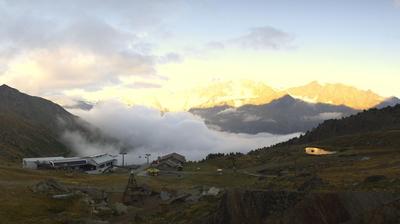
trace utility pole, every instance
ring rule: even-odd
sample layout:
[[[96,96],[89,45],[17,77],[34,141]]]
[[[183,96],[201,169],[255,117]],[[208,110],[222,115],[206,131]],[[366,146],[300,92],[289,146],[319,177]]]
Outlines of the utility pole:
[[[127,153],[126,152],[122,152],[120,153],[122,156],[122,166],[125,166],[124,158]]]
[[[149,162],[151,154],[147,153],[146,155],[145,153],[145,157],[147,160],[147,164],[149,164]]]

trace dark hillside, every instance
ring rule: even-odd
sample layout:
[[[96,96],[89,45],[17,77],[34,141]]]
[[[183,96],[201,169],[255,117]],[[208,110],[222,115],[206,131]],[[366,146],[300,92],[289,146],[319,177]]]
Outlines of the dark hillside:
[[[305,144],[334,138],[343,136],[356,135],[360,135],[370,133],[374,133],[394,131],[400,130],[400,105],[388,107],[381,109],[371,109],[349,117],[336,120],[329,120],[324,122],[317,127],[300,138],[296,138],[281,144]]]
[[[78,131],[90,140],[97,141],[113,141],[105,136],[100,131],[89,124],[68,112],[60,106],[48,100],[38,97],[30,96],[6,85],[0,86],[0,158],[10,161],[20,161],[21,157],[55,156],[66,155],[72,153],[67,145],[61,141],[61,135],[65,130]]]
[[[61,127],[60,124],[71,126],[76,126],[75,121],[78,118],[65,110],[65,109],[58,105],[48,100],[38,97],[31,96],[20,92],[17,90],[6,85],[2,85],[0,88],[0,114],[11,114],[27,122],[37,125],[43,126],[50,129],[58,129]]]

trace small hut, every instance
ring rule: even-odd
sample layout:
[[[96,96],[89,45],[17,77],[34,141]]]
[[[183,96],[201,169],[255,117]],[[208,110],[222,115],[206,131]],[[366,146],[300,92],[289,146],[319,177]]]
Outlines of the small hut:
[[[333,151],[330,151],[325,149],[314,147],[309,147],[305,148],[305,153],[309,155],[321,156],[326,155],[334,154],[337,152]]]

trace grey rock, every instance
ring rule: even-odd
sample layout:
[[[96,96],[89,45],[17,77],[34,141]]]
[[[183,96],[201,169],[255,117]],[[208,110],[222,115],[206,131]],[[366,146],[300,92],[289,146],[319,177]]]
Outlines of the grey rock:
[[[202,198],[202,195],[192,195],[188,197],[184,200],[187,202],[196,203]]]
[[[220,189],[215,187],[211,187],[207,192],[207,195],[210,196],[216,196],[220,193]]]
[[[31,187],[31,190],[35,193],[56,194],[63,194],[68,193],[71,191],[67,187],[63,185],[59,182],[54,179],[48,179],[43,181],[42,181],[35,185]]]
[[[167,201],[171,199],[171,194],[169,192],[165,191],[161,191],[160,193],[160,197],[162,201]]]
[[[183,193],[185,194],[181,194],[175,197],[174,197],[167,201],[167,204],[173,204],[178,202],[182,202],[186,201],[187,198],[190,197],[190,194],[189,194]]]
[[[123,215],[127,213],[128,211],[128,207],[125,205],[121,203],[115,203],[113,207],[113,209],[116,215]]]
[[[66,199],[76,196],[72,193],[69,193],[67,194],[53,195],[52,198],[55,199]]]

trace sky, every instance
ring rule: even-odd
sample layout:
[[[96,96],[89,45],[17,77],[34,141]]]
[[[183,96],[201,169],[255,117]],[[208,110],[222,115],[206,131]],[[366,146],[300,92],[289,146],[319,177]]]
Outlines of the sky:
[[[76,98],[95,100],[139,98],[150,95],[161,95],[166,92],[188,89],[218,81],[247,79],[263,82],[275,88],[284,88],[305,84],[314,80],[327,83],[336,82],[352,85],[362,89],[370,89],[384,96],[400,96],[400,11],[400,0],[250,0],[246,1],[230,0],[103,0],[0,0],[0,83],[4,83],[31,94],[57,100]]]

